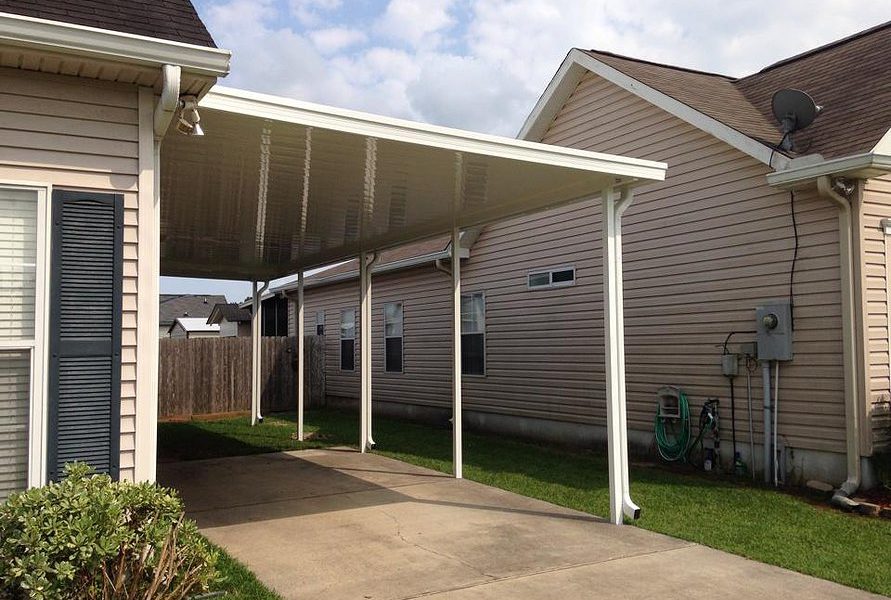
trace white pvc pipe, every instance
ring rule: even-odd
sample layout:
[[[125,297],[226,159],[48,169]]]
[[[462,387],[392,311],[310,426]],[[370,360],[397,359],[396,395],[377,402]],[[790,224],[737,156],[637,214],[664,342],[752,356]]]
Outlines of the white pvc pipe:
[[[460,242],[460,232],[458,227],[454,227],[452,231],[451,247],[452,261],[451,267],[452,281],[452,302],[453,308],[452,321],[453,339],[452,384],[453,416],[452,420],[453,434],[453,473],[455,478],[459,479],[463,478],[463,448],[462,431],[463,427],[462,414],[462,381],[461,358],[462,351],[461,334],[461,271],[459,246]]]
[[[297,346],[296,350],[297,372],[297,433],[298,441],[304,441],[305,367],[305,332],[304,311],[305,307],[304,300],[304,274],[302,268],[298,273],[298,279],[296,313],[296,327]]]

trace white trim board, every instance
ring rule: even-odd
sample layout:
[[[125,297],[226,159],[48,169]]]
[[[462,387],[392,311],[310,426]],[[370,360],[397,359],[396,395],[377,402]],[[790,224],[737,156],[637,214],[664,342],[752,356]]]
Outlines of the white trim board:
[[[257,118],[290,123],[406,143],[533,163],[609,174],[621,178],[662,181],[665,176],[666,164],[658,162],[501,137],[326,106],[237,89],[215,86],[200,102],[200,107]]]
[[[591,72],[662,109],[676,117],[724,142],[763,163],[777,169],[785,169],[790,159],[784,155],[729,126],[641,82],[577,49],[572,49],[528,117],[518,135],[521,139],[540,140],[565,102],[576,88],[585,71]]]
[[[54,52],[70,56],[97,58],[114,61],[158,67],[165,64],[180,65],[184,71],[194,74],[216,77],[225,76],[229,71],[230,52],[226,50],[79,25],[0,12],[0,43]]]

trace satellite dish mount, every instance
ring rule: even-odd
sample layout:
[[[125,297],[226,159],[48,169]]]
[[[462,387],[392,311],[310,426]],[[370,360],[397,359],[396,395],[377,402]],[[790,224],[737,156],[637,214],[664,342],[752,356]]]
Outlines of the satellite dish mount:
[[[812,98],[805,91],[788,88],[779,90],[773,95],[772,102],[773,114],[781,126],[783,136],[778,146],[781,150],[792,151],[794,147],[792,134],[809,126],[822,110],[822,106],[816,104]]]

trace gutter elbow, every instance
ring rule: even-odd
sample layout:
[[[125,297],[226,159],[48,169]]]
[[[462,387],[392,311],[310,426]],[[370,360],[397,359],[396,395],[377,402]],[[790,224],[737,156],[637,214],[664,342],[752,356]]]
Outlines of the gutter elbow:
[[[155,109],[153,123],[153,129],[155,140],[160,141],[164,136],[174,115],[179,103],[179,99],[181,76],[181,67],[167,64],[162,67],[162,85],[161,96]]]

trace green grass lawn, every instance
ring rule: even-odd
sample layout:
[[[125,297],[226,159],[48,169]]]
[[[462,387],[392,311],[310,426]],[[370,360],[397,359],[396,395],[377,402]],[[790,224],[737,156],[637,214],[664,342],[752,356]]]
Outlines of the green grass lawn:
[[[215,588],[215,592],[225,592],[224,600],[282,600],[280,596],[261,583],[251,571],[230,556],[222,549],[217,547],[220,554],[218,569],[222,578],[220,585]]]
[[[657,467],[631,466],[632,495],[644,512],[637,526],[873,592],[891,595],[891,521],[853,516],[791,494],[693,473],[681,473]],[[464,476],[473,480],[597,515],[608,514],[608,473],[603,454],[549,448],[504,437],[465,433]],[[301,444],[292,438],[295,430],[293,415],[270,416],[261,426],[251,429],[247,417],[211,422],[169,423],[159,425],[160,460],[184,460],[358,443],[358,416],[330,411],[313,411],[306,414],[306,429],[314,438]],[[376,417],[374,437],[380,454],[443,472],[451,472],[451,431]]]

